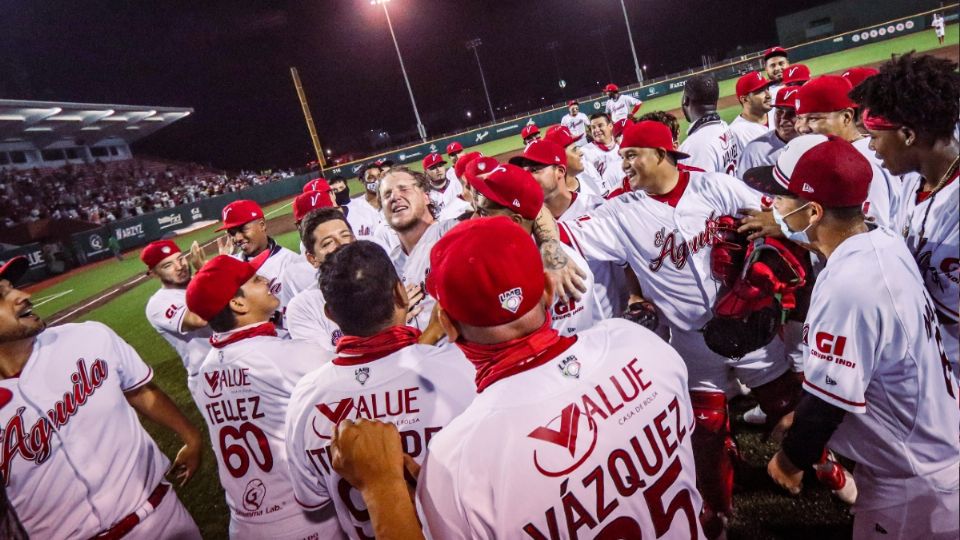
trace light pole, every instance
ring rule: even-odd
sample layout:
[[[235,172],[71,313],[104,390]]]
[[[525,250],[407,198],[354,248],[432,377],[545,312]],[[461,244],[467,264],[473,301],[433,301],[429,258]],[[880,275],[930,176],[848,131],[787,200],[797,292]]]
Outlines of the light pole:
[[[480,73],[482,83],[489,109],[491,121],[496,121],[495,115],[485,78],[481,62],[480,61],[477,49],[482,43],[480,39],[476,38],[467,42],[466,45],[467,49],[472,49],[476,59]]]
[[[633,40],[626,8],[623,0],[620,0],[626,26],[632,54],[638,83],[643,84],[643,75],[639,63]]]
[[[425,142],[427,136],[425,128],[421,120],[409,80],[405,68],[397,40],[393,29],[386,3],[390,0],[371,0],[371,5],[382,5],[387,20],[388,26],[398,57],[402,73],[407,87],[417,124],[418,131],[422,141]]]
[[[566,100],[566,94],[564,81],[560,71],[559,62],[557,54],[560,44],[558,41],[551,41],[546,43],[546,47],[552,54],[558,81],[562,94],[563,99]]]

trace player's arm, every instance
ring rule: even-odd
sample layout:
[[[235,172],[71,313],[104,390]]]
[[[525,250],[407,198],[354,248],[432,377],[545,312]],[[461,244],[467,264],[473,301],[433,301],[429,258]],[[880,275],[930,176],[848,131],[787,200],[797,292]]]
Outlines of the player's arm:
[[[579,301],[583,293],[587,291],[583,280],[586,276],[585,271],[577,266],[564,252],[560,242],[560,236],[556,221],[545,205],[541,210],[534,224],[533,233],[539,246],[546,274],[554,285],[557,295],[564,300],[572,298]]]
[[[588,261],[614,262],[621,265],[628,264],[624,240],[621,235],[623,227],[621,220],[625,218],[618,213],[623,211],[623,207],[608,202],[587,215],[572,221],[564,221],[558,224],[561,240],[575,249]]]
[[[182,486],[190,480],[199,467],[201,459],[202,441],[202,433],[186,417],[169,397],[151,381],[124,393],[129,404],[142,416],[161,425],[177,434],[185,445],[179,451],[168,473]]]
[[[394,424],[359,419],[356,423],[349,420],[342,421],[334,431],[331,443],[331,460],[334,469],[361,493],[372,523],[375,537],[380,540],[424,539],[404,474],[404,459],[399,432]]]
[[[803,474],[819,461],[829,440],[844,418],[846,411],[827,402],[805,391],[795,411],[793,423],[782,444],[782,448],[768,463],[768,475],[782,487],[794,495],[800,492]]]
[[[202,328],[207,326],[207,321],[187,309],[181,321],[180,328],[182,332],[187,332]]]

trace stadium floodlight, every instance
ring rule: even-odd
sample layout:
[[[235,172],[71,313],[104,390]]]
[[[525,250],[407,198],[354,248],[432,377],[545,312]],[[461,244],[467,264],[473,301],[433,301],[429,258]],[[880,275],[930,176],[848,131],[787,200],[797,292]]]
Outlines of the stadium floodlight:
[[[480,39],[476,38],[467,42],[465,48],[473,50],[479,69],[482,83],[488,105],[491,118],[491,121],[496,121],[494,112],[483,70],[479,57],[477,49],[482,43]]]
[[[401,69],[408,91],[417,124],[418,132],[423,143],[426,142],[427,134],[424,126],[421,120],[412,89],[405,67],[396,37],[393,29],[392,24],[387,7],[388,0],[371,0],[371,5],[380,5],[383,7],[391,37],[394,43]]]
[[[620,0],[626,26],[632,54],[638,83],[643,84],[643,76],[638,59],[633,39],[628,16],[624,1],[625,0]]]

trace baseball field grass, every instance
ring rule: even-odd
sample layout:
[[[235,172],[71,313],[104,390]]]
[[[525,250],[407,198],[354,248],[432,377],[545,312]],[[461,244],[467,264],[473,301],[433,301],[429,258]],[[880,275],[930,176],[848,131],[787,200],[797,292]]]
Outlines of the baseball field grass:
[[[774,445],[766,441],[758,430],[735,421],[734,426],[744,462],[738,472],[737,513],[731,524],[729,538],[817,538],[821,540],[849,537],[850,515],[846,508],[818,486],[809,483],[802,497],[795,498],[784,495],[766,478],[765,465],[774,450]],[[149,324],[143,314],[146,301],[160,285],[156,279],[144,279],[132,288],[83,315],[79,320],[96,320],[108,325],[136,349],[155,372],[154,381],[174,399],[196,425],[203,427],[205,423],[185,387],[185,373],[179,358]],[[129,253],[124,261],[110,260],[76,272],[60,282],[34,290],[34,299],[38,304],[52,297],[36,309],[39,314],[46,316],[95,297],[144,271],[135,253]],[[228,515],[212,451],[207,445],[201,469],[189,484],[177,491],[199,526],[205,538],[227,538]],[[894,52],[929,50],[938,46],[932,32],[926,31],[806,61],[815,74],[881,61]],[[180,445],[175,436],[145,421],[148,429],[167,456],[174,456]],[[518,136],[473,147],[489,155],[499,155],[521,148]],[[177,244],[186,249],[193,240],[210,243],[217,235],[210,226],[177,238]],[[679,93],[647,101],[644,110],[670,110],[679,107]],[[268,206],[265,211],[274,217],[290,213],[290,199]],[[282,245],[297,251],[297,234],[293,231],[275,235]],[[957,45],[959,28],[954,24],[947,28],[947,43]],[[734,403],[734,411],[741,413],[753,405],[748,397]],[[721,82],[721,97],[732,92],[732,80]],[[737,114],[736,108],[727,108],[720,112],[728,121]],[[359,193],[361,188],[354,180],[350,192]]]

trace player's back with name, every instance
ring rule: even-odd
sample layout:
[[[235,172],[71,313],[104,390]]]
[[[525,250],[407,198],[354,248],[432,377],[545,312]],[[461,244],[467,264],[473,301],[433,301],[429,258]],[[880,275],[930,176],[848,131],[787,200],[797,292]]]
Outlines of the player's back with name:
[[[700,510],[690,438],[694,420],[688,395],[686,368],[678,354],[656,335],[632,323],[613,318],[577,335],[574,343],[543,365],[498,381],[480,393],[467,410],[435,437],[418,485],[418,501],[428,530],[435,538],[523,538],[546,539],[586,537],[645,538],[689,538],[702,536],[697,519]]]
[[[220,481],[224,488],[233,519],[255,523],[272,522],[300,512],[286,473],[286,449],[283,443],[286,412],[292,390],[303,375],[328,361],[332,354],[311,343],[268,336],[260,336],[240,340],[223,348],[211,350],[200,369],[199,379],[194,389],[194,397],[207,423],[214,452],[217,457]]]
[[[395,424],[400,433],[404,451],[421,464],[431,439],[471,402],[476,392],[474,380],[475,369],[455,345],[436,347],[425,345],[411,345],[372,362],[350,363],[338,359],[308,374],[299,382],[292,396],[287,417],[287,445],[290,458],[290,474],[298,500],[305,509],[321,508],[333,500],[341,527],[351,538],[373,538],[373,530],[360,494],[332,469],[329,451],[330,438],[335,427],[341,420],[373,419]]]

